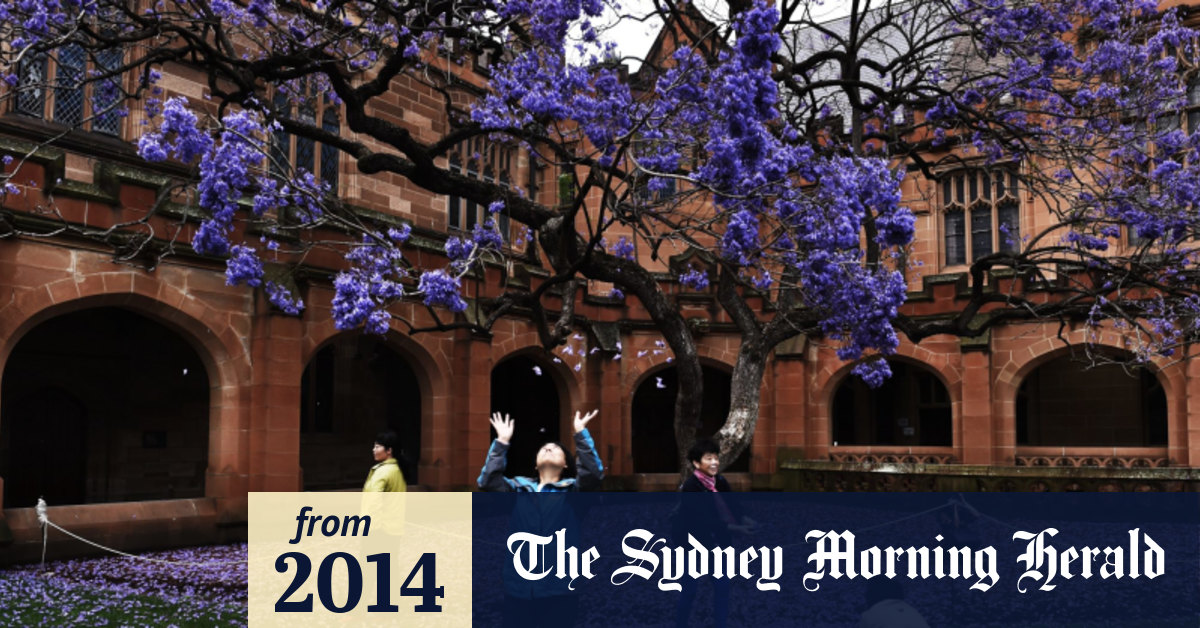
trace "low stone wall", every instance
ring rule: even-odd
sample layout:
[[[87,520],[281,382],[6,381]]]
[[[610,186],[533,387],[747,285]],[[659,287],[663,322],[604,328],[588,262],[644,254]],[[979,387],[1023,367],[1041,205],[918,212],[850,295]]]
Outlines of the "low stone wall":
[[[1012,492],[1037,491],[1164,491],[1171,492],[1200,490],[1200,469],[1183,467],[1167,468],[1122,468],[1071,466],[997,466],[983,465],[839,462],[789,460],[781,462],[779,471],[772,481],[772,488],[789,491],[960,491],[981,492],[1004,491]]]
[[[102,545],[130,553],[161,549],[245,540],[246,530],[244,523],[220,521],[217,499],[211,498],[184,499],[48,507],[48,519],[66,530]],[[12,535],[12,543],[0,548],[0,565],[41,561],[42,533],[34,508],[20,508],[2,511]],[[52,527],[48,533],[47,559],[103,554],[103,551],[71,538]]]

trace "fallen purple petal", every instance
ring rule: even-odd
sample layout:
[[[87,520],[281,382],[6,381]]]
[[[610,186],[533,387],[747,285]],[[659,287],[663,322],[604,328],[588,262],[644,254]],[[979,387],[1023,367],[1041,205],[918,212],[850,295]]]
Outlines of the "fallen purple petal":
[[[91,558],[49,562],[42,571],[41,565],[19,566],[0,570],[0,597],[6,601],[0,607],[0,626],[62,625],[171,625],[245,626],[247,621],[247,548],[245,543],[221,546],[197,547],[144,554],[148,558],[172,562],[158,563],[120,557]]]

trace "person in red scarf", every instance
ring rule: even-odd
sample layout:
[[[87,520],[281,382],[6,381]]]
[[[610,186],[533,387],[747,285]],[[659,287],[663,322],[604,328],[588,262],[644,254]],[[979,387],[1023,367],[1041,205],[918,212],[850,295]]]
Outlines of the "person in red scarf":
[[[720,466],[719,454],[720,450],[718,444],[710,439],[700,439],[695,442],[688,452],[688,459],[694,467],[693,473],[688,476],[680,486],[679,491],[684,492],[731,492],[732,488],[726,479],[718,473]]]
[[[730,545],[733,532],[752,533],[755,524],[751,518],[737,515],[736,508],[722,493],[733,492],[730,483],[720,474],[720,447],[712,439],[700,439],[689,449],[688,458],[694,468],[680,485],[679,492],[718,493],[711,496],[711,501],[697,496],[682,499],[672,524],[672,534],[678,544],[683,544],[689,534],[701,542],[711,547]],[[715,579],[714,584],[714,600],[713,623],[719,628],[725,626],[729,610],[730,588],[728,579]],[[688,626],[692,608],[697,592],[697,582],[685,580],[676,610],[676,626]]]

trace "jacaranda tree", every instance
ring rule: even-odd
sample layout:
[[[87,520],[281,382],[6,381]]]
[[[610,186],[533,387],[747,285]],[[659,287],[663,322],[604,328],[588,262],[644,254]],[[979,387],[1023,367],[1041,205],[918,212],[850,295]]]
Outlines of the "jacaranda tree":
[[[227,258],[227,280],[261,288],[276,307],[295,313],[305,306],[286,275],[263,270],[300,262],[308,249],[336,240],[346,260],[334,280],[336,325],[382,332],[394,324],[392,306],[401,299],[421,299],[443,321],[427,331],[469,327],[482,331],[514,308],[531,309],[546,349],[568,347],[576,329],[574,308],[584,281],[606,282],[645,305],[679,371],[675,432],[682,452],[696,438],[702,381],[693,328],[668,297],[660,256],[693,253],[674,281],[690,290],[711,291],[741,334],[729,418],[720,432],[724,460],[734,460],[753,438],[765,365],[774,346],[800,333],[824,338],[871,385],[884,380],[901,331],[915,342],[935,334],[977,335],[998,324],[1039,319],[1125,326],[1141,360],[1178,351],[1195,337],[1195,236],[1200,134],[1183,132],[1178,121],[1196,65],[1196,35],[1148,0],[850,0],[836,19],[817,19],[815,2],[734,0],[703,11],[683,1],[538,0],[16,0],[0,4],[0,68],[11,100],[42,87],[25,68],[66,51],[89,59],[93,116],[149,113],[137,150],[147,161],[182,163],[203,222],[190,245],[199,253]],[[915,215],[902,204],[900,182],[913,170],[932,180],[948,169],[967,166],[1006,174],[1045,204],[1054,224],[1035,233],[1008,233],[1006,245],[968,260],[970,297],[954,313],[918,320],[901,315]],[[453,195],[488,208],[488,219],[445,242],[445,260],[422,266],[410,251],[410,229],[401,223],[367,219],[332,196],[321,180],[270,147],[279,132],[339,150],[363,176],[390,172],[434,194]],[[447,162],[451,149],[477,136],[522,146],[537,160],[567,173],[555,203],[541,203],[506,184],[467,175]],[[508,283],[479,304],[483,315],[465,317],[464,286],[482,265],[505,260],[506,220],[526,229],[551,277],[526,289]],[[432,140],[380,111],[401,77],[440,97],[448,131]],[[664,33],[650,58],[628,59],[622,46],[604,42],[601,24],[660,18]],[[178,66],[202,74],[209,101],[162,97],[161,76]],[[341,109],[347,134],[300,113],[315,93]],[[487,55],[489,68],[477,86],[451,69],[458,56]],[[550,292],[563,296],[557,312],[545,309]],[[5,194],[20,194],[19,181],[5,179]],[[631,78],[621,68],[631,60],[641,66]]]

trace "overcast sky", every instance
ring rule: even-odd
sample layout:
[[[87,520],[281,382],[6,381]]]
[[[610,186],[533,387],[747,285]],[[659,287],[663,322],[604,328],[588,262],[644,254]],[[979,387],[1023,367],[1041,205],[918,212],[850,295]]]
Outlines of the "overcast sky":
[[[618,20],[615,13],[610,10],[601,35],[602,41],[616,43],[619,51],[623,56],[640,58],[644,56],[654,41],[662,22],[657,17],[644,21],[630,19]],[[813,13],[820,19],[832,19],[849,13],[850,0],[824,0],[824,2],[813,1]],[[649,13],[653,4],[648,0],[624,0],[621,4],[626,15],[644,15]],[[724,0],[693,0],[693,4],[707,14],[724,15],[725,5]],[[627,60],[632,69],[636,69],[640,62],[634,59]]]

